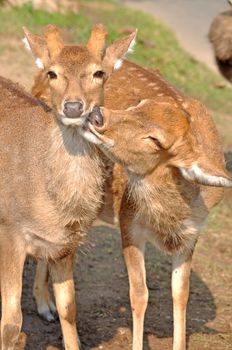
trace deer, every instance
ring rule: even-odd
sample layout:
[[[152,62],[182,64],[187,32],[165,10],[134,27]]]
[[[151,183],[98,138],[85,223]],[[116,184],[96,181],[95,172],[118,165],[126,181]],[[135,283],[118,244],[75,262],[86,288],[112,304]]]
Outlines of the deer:
[[[104,101],[103,87],[112,73],[120,68],[126,54],[133,52],[137,30],[125,37],[118,40],[107,48],[105,46],[105,40],[107,33],[102,23],[94,26],[90,39],[86,47],[82,45],[77,46],[67,45],[65,46],[59,30],[56,26],[50,26],[52,34],[41,36],[33,34],[24,28],[25,37],[23,40],[24,45],[32,54],[39,71],[35,79],[32,89],[32,94],[57,112],[63,108],[65,109],[69,108],[69,119],[65,118],[64,121],[68,126],[81,123],[79,116],[83,114],[83,109],[92,108],[96,105],[102,105]],[[40,317],[49,322],[55,322],[57,314],[55,306],[49,295],[48,284],[49,271],[46,261],[38,260],[33,290],[33,294],[36,301],[37,311]],[[64,73],[69,80],[67,95],[78,95],[76,102],[64,103],[65,99],[59,91],[60,87],[65,90]],[[50,51],[48,53],[48,46],[53,54],[52,63],[48,67]],[[95,59],[90,63],[87,61],[90,52]],[[58,55],[61,49],[65,52],[60,59]],[[76,118],[73,118],[72,114],[76,114]],[[93,102],[89,106],[89,100]],[[96,84],[91,84],[93,80]],[[62,97],[63,101],[58,100]],[[85,102],[87,107],[83,106]]]
[[[232,45],[231,41],[232,23],[232,10],[231,12],[232,1],[228,0],[229,6],[230,4],[230,9],[223,12],[219,14],[215,17],[210,25],[208,36],[208,38],[212,46],[212,47],[217,65],[220,72],[231,84],[232,80],[232,51],[231,49]]]
[[[24,91],[21,86],[1,77],[0,84],[1,97],[0,102],[0,141],[1,153],[0,162],[1,174],[0,197],[0,258],[1,270],[0,277],[2,310],[1,327],[1,350],[14,350],[22,326],[22,314],[20,302],[22,289],[22,275],[24,263],[27,256],[31,256],[47,264],[51,275],[56,305],[62,330],[65,350],[80,350],[76,325],[76,314],[75,293],[73,277],[73,265],[75,252],[85,239],[87,232],[97,215],[102,203],[105,167],[98,149],[83,138],[80,133],[80,126],[84,117],[94,106],[102,104],[104,83],[113,70],[118,61],[125,55],[134,39],[136,32],[114,42],[105,49],[106,30],[100,25],[94,26],[87,45],[65,45],[57,27],[50,25],[45,30],[43,41],[39,36],[30,33],[25,27],[26,43],[34,55],[37,64],[46,71],[49,92],[51,99],[51,107]]]
[[[182,104],[170,96],[163,96],[152,99],[142,99],[138,104],[123,110],[114,110],[103,107],[93,110],[86,119],[82,127],[82,134],[88,141],[93,143],[115,163],[113,171],[113,182],[112,186],[121,232],[123,251],[129,279],[131,305],[133,320],[133,350],[143,350],[143,332],[144,318],[148,300],[148,289],[146,283],[146,271],[144,259],[146,243],[150,242],[172,258],[172,290],[174,323],[173,342],[173,350],[186,350],[186,309],[189,293],[189,278],[193,253],[201,230],[211,209],[221,200],[223,193],[223,187],[232,187],[232,180],[225,168],[225,163],[220,140],[212,119],[203,105],[199,101],[186,97]]]

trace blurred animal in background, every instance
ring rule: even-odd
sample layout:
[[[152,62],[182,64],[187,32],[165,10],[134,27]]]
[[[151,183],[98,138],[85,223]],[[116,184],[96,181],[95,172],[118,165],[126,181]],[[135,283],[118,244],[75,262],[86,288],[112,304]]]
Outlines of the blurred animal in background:
[[[210,27],[208,36],[213,48],[217,64],[220,71],[223,76],[232,83],[232,9],[221,13],[214,18]],[[228,0],[229,3],[232,7],[232,0]]]

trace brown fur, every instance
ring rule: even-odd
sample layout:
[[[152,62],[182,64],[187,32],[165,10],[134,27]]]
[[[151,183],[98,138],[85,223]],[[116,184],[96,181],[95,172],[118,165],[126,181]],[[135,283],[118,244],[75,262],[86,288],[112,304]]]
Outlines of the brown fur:
[[[34,98],[31,98],[16,86],[14,89],[12,83],[4,81],[4,85],[1,89],[0,121],[1,125],[0,135],[1,151],[1,182],[0,189],[1,193],[0,210],[1,224],[0,235],[1,243],[0,254],[1,266],[5,266],[1,273],[2,317],[2,349],[12,349],[16,340],[20,327],[21,313],[20,309],[14,309],[14,302],[11,307],[7,306],[11,299],[19,289],[16,278],[11,280],[11,287],[4,283],[5,277],[17,272],[23,263],[14,251],[16,248],[22,258],[28,255],[51,262],[54,276],[59,279],[58,272],[62,264],[62,278],[71,273],[65,267],[63,260],[72,258],[77,247],[82,241],[98,212],[102,198],[103,176],[103,166],[96,149],[82,139],[74,128],[67,128],[58,122],[52,113],[44,111]],[[70,303],[64,299],[64,304],[60,304],[58,311],[61,317],[68,326],[63,328],[66,349],[72,341],[72,349],[78,349],[78,343],[75,329],[75,315],[69,320],[62,310]],[[5,101],[10,98],[19,103],[12,108],[6,109]],[[9,341],[7,324],[15,329],[13,338]],[[74,294],[69,285],[66,292],[69,296]],[[7,247],[10,241],[12,246]],[[72,305],[73,300],[69,300]]]
[[[145,244],[150,241],[160,248],[163,252],[171,254],[173,262],[172,290],[173,294],[174,318],[174,350],[185,350],[185,315],[189,289],[189,278],[192,254],[201,229],[211,208],[221,200],[223,192],[222,186],[232,186],[232,180],[226,172],[224,159],[218,134],[211,118],[204,107],[197,101],[190,99],[180,105],[173,99],[169,97],[160,97],[153,100],[144,100],[137,107],[115,111],[102,108],[104,126],[94,126],[94,122],[87,118],[83,133],[87,140],[93,140],[95,136],[95,142],[106,155],[121,165],[115,165],[113,187],[115,208],[118,212],[120,224],[125,259],[129,275],[131,303],[134,323],[133,342],[133,350],[142,350],[143,321],[148,299],[148,292],[145,280],[144,258]],[[189,170],[195,163],[205,176],[195,177],[195,182],[189,182],[182,169]],[[220,187],[209,187],[204,184],[212,185]]]
[[[104,180],[104,164],[98,150],[81,136],[79,130],[81,119],[88,109],[102,102],[104,82],[112,69],[107,63],[108,72],[106,77],[94,79],[94,70],[101,70],[107,56],[107,52],[101,59],[96,57],[87,46],[68,46],[64,44],[57,28],[49,25],[45,32],[45,40],[24,30],[33,54],[43,63],[47,89],[51,103],[50,107],[28,94],[19,86],[3,78],[0,78],[1,97],[0,102],[0,139],[1,155],[0,162],[1,172],[0,195],[0,255],[1,275],[2,316],[1,325],[1,350],[14,350],[22,323],[22,316],[20,303],[23,265],[27,254],[48,263],[53,282],[53,287],[66,350],[79,350],[78,337],[76,327],[76,313],[73,274],[73,260],[76,249],[80,244],[98,213],[101,206]],[[83,114],[74,120],[63,113],[63,105],[65,101],[77,101],[80,97],[84,104]],[[41,263],[41,274],[36,278],[46,284],[44,288],[46,303],[42,305],[41,314],[51,318],[49,307],[53,310],[48,297],[46,267]],[[133,34],[119,42],[120,51],[124,46],[124,56],[133,38]],[[110,60],[115,49],[114,61],[118,60],[117,43],[113,43]],[[49,79],[47,72],[56,70],[56,76]],[[34,285],[38,292],[38,283]],[[91,38],[95,38],[93,32]]]
[[[143,109],[142,105],[138,117],[134,110],[110,112],[110,122],[107,138],[113,138],[118,141],[119,149],[106,154],[114,160],[121,162],[124,166],[116,164],[109,173],[113,175],[107,181],[107,190],[105,194],[105,203],[111,203],[116,214],[120,213],[120,220],[125,258],[127,265],[131,287],[131,299],[134,323],[134,331],[133,350],[142,350],[142,340],[143,318],[147,303],[148,294],[145,282],[145,272],[143,258],[144,243],[152,231],[153,240],[163,250],[173,255],[173,281],[174,321],[175,325],[174,336],[175,350],[183,350],[185,346],[185,310],[188,297],[190,265],[192,252],[201,226],[211,207],[215,205],[221,198],[222,192],[221,188],[208,187],[194,184],[184,179],[177,168],[181,163],[189,167],[192,161],[197,159],[205,171],[213,170],[211,164],[207,167],[207,161],[213,161],[213,168],[217,176],[228,176],[224,172],[224,162],[219,139],[213,123],[205,108],[195,101],[188,101],[188,106],[185,106],[186,99],[162,77],[159,72],[143,68],[133,63],[125,61],[121,69],[113,73],[106,85],[104,96],[105,106],[111,109],[124,110],[129,107],[137,105],[141,99],[159,99],[160,107],[157,116],[157,108]],[[175,143],[175,147],[170,154],[164,151],[160,152],[160,161],[155,155],[155,148],[150,145],[150,151],[141,150],[141,140],[134,144],[134,136],[141,127],[142,132],[149,126],[152,131],[152,122],[156,124],[156,118],[167,127],[168,137],[167,149],[171,148],[171,142]],[[33,89],[37,97],[49,101],[47,85],[43,71],[37,76]],[[201,124],[208,133],[208,138],[202,133]],[[105,208],[104,214],[109,220],[109,208]],[[164,104],[169,107],[167,114],[164,113]],[[183,141],[187,134],[188,142],[176,142]],[[154,162],[159,162],[157,169]],[[192,121],[189,126],[189,117]],[[127,131],[130,124],[131,130]],[[202,158],[197,158],[200,153]],[[133,230],[137,235],[132,235]]]

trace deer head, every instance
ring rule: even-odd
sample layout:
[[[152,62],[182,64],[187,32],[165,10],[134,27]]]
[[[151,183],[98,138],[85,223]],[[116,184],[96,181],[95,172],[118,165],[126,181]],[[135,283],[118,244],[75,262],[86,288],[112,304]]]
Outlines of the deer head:
[[[35,58],[35,61],[40,71],[35,84],[34,89],[35,96],[43,99],[47,102],[50,102],[58,118],[66,125],[80,125],[82,116],[92,109],[96,105],[101,105],[103,102],[103,87],[105,82],[113,70],[119,67],[119,64],[135,41],[136,31],[123,39],[118,40],[105,49],[105,38],[107,34],[103,26],[99,24],[94,26],[89,40],[86,45],[65,45],[58,28],[52,25],[47,26],[43,37],[38,36],[31,33],[24,27],[25,36],[24,43],[31,51]]]
[[[125,166],[129,171],[137,174],[143,176],[152,172],[159,166],[172,167],[178,168],[184,178],[194,181],[200,184],[215,186],[223,186],[227,187],[232,186],[232,180],[225,170],[223,158],[223,154],[220,148],[220,143],[213,122],[200,103],[191,99],[182,107],[176,104],[175,100],[169,97],[164,97],[153,100],[144,100],[136,106],[125,110],[109,110],[105,108],[95,108],[85,121],[82,132],[85,138],[98,145],[109,157]],[[204,126],[205,121],[200,121],[206,117],[208,127],[205,131]]]

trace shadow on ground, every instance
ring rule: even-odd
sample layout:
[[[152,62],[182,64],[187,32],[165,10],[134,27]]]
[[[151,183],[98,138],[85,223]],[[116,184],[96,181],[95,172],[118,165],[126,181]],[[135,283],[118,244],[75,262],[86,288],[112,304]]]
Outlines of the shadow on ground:
[[[131,327],[132,323],[128,295],[128,283],[121,252],[119,232],[113,227],[100,225],[93,228],[89,236],[89,241],[82,249],[77,259],[75,273],[78,309],[78,325],[79,333],[84,350],[97,348],[106,349],[128,349],[131,343]],[[168,338],[168,349],[171,345],[172,329],[172,308],[170,284],[171,264],[168,258],[160,254],[154,247],[148,246],[146,260],[148,285],[150,296],[148,310],[146,315],[145,334],[145,350],[149,348],[149,337],[153,335],[158,343],[160,338]],[[34,350],[45,349],[50,344],[62,348],[62,341],[59,323],[49,324],[43,321],[37,316],[32,295],[32,285],[35,267],[33,261],[27,261],[24,275],[24,285],[22,302],[24,315],[23,330],[27,335],[26,349]],[[212,294],[203,281],[198,277],[196,273],[192,272],[191,283],[191,291],[188,314],[188,335],[198,332],[209,333],[213,332],[205,326],[207,322],[214,319],[216,310]]]

